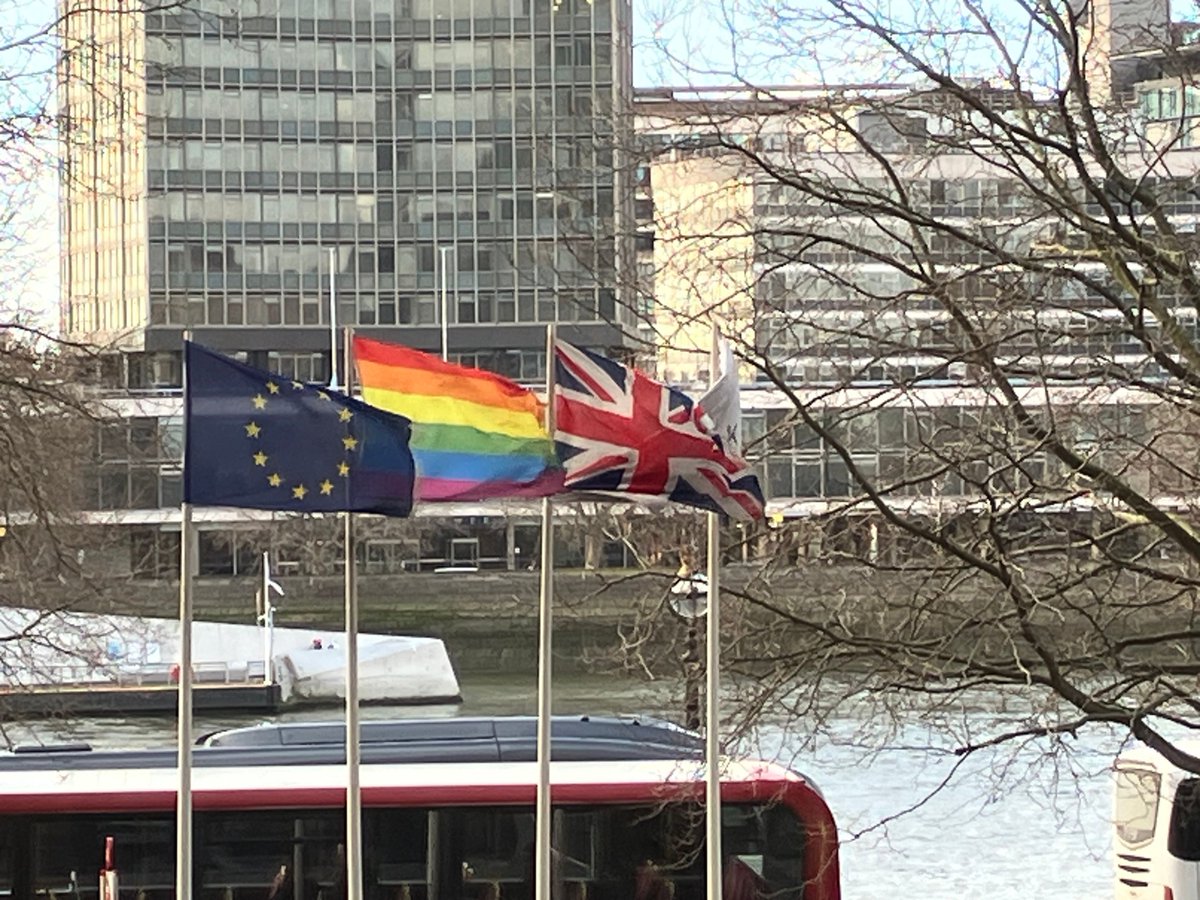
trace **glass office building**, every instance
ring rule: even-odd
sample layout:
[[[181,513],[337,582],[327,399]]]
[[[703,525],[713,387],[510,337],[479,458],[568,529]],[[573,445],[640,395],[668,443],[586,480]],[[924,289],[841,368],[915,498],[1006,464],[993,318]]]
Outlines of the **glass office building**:
[[[306,378],[322,378],[328,364],[331,274],[339,323],[430,350],[438,347],[444,300],[453,356],[531,382],[544,376],[544,322],[569,322],[574,338],[600,348],[619,345],[629,303],[621,297],[632,229],[624,225],[622,146],[626,146],[630,21],[625,0],[204,0],[145,14],[121,13],[119,0],[110,0],[69,23],[60,64],[64,118],[63,324],[74,337],[116,341],[130,352],[129,383],[144,387],[173,380],[181,332],[187,327],[208,343]]]

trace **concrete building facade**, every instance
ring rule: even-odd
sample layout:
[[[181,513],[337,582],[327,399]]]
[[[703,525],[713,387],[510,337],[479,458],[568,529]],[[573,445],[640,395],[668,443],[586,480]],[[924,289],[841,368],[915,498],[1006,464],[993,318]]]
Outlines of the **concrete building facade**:
[[[66,334],[139,354],[127,360],[135,388],[173,383],[182,329],[221,349],[240,352],[283,373],[318,379],[328,374],[330,296],[336,293],[336,322],[427,349],[437,349],[445,313],[454,356],[533,382],[544,377],[544,323],[567,322],[578,339],[593,346],[620,346],[624,313],[618,267],[631,231],[618,222],[624,175],[614,161],[628,119],[620,114],[628,96],[628,5],[620,0],[457,0],[451,3],[332,0],[286,0],[278,4],[198,0],[141,15],[111,1],[67,20],[61,68],[64,139],[62,310]]]
[[[545,381],[545,324],[580,343],[620,355],[628,344],[633,231],[629,182],[630,8],[627,0],[196,0],[149,9],[115,0],[95,4],[64,0],[59,70],[62,127],[61,324],[67,338],[102,346],[110,419],[101,430],[86,495],[100,519],[126,528],[132,572],[170,572],[177,554],[182,451],[181,340],[185,329],[205,344],[289,377],[322,382],[331,375],[331,323],[437,353],[445,322],[449,358],[536,385]],[[532,505],[434,509],[425,541],[412,529],[364,548],[371,565],[380,570],[474,564],[517,567],[536,544],[520,528],[537,518]],[[202,574],[241,574],[254,562],[249,543],[261,543],[262,517],[224,510],[200,517],[199,555]]]
[[[165,12],[110,33],[129,53],[128,95],[114,111],[77,87],[98,63],[64,61],[69,106],[94,106],[95,132],[112,138],[66,150],[77,185],[64,192],[64,315],[70,334],[118,340],[126,385],[164,392],[114,401],[124,415],[102,435],[94,485],[95,508],[128,527],[135,570],[168,572],[177,554],[181,430],[176,350],[182,329],[264,367],[316,381],[327,376],[330,247],[341,323],[426,349],[437,347],[444,273],[450,305],[450,356],[535,383],[544,376],[543,323],[555,320],[591,346],[637,349],[667,382],[695,388],[708,381],[708,342],[715,321],[775,371],[791,397],[749,365],[742,369],[745,442],[760,473],[772,516],[805,519],[837,512],[859,493],[850,469],[888,486],[900,506],[929,517],[991,495],[1015,496],[1070,475],[1014,425],[973,369],[958,326],[935,296],[905,271],[911,253],[888,216],[822,201],[814,188],[878,190],[886,181],[880,162],[829,122],[832,108],[900,171],[920,213],[1026,250],[1039,242],[1069,249],[1078,236],[1045,229],[1010,173],[965,147],[946,150],[943,97],[893,85],[638,92],[635,145],[630,142],[628,7],[596,1],[455,0],[450,4],[371,0],[284,0],[277,13],[246,5]],[[1021,284],[1020,294],[1053,298],[1041,307],[1000,307],[1009,276],[967,246],[946,242],[926,249],[947,290],[987,313],[1007,366],[1118,366],[1152,380],[1158,364],[1104,310],[1104,297],[1065,277]],[[525,569],[536,553],[536,510],[520,503],[428,508],[413,522],[382,529],[364,541],[364,566],[380,573],[465,565]],[[1109,20],[1131,24],[1136,4],[1094,4],[1091,67],[1101,67],[1127,109],[1141,110],[1148,142],[1173,141],[1165,163],[1187,177],[1200,171],[1189,144],[1190,44],[1165,53],[1146,42],[1115,42],[1097,30]],[[1099,458],[1135,458],[1159,420],[1155,398],[1079,377],[1024,400],[1055,415],[1078,448]],[[217,511],[202,518],[200,565],[207,574],[237,575],[253,567],[266,519]],[[581,523],[560,557],[583,565],[626,564],[631,544],[619,521]],[[851,450],[851,462],[796,415],[796,398]],[[1178,222],[1196,224],[1200,203],[1183,192],[1165,208]],[[145,127],[122,132],[107,123],[142,103]],[[1104,288],[1104,266],[1080,254],[1070,264]],[[1028,99],[980,84],[997,108]],[[1179,304],[1176,324],[1195,335],[1196,311]],[[300,553],[283,563],[303,572],[311,563]],[[136,146],[124,156],[104,148],[123,142]]]

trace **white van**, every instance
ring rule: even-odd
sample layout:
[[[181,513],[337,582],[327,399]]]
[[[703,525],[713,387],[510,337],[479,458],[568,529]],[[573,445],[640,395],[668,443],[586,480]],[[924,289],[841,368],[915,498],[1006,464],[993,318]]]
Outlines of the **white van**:
[[[1200,776],[1176,767],[1155,751],[1139,746],[1121,754],[1114,766],[1114,808],[1115,900],[1200,900]],[[1193,755],[1200,755],[1200,742],[1188,741],[1180,748]]]

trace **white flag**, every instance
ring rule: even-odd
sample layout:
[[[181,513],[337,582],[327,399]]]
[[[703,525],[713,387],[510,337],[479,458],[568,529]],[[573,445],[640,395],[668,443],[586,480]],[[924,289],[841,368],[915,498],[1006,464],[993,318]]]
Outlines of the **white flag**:
[[[739,380],[731,344],[726,338],[720,338],[720,374],[700,400],[700,406],[713,422],[713,433],[719,436],[726,454],[741,456],[741,429]]]

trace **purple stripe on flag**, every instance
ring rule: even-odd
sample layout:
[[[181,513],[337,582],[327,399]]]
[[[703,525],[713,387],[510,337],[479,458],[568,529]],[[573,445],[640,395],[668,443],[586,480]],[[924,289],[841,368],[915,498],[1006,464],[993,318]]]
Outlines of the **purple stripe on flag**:
[[[414,491],[414,499],[426,501],[462,501],[492,499],[504,497],[527,498],[538,498],[564,492],[564,473],[560,470],[551,470],[528,483],[519,483],[503,480],[481,482],[477,480],[418,477]]]

